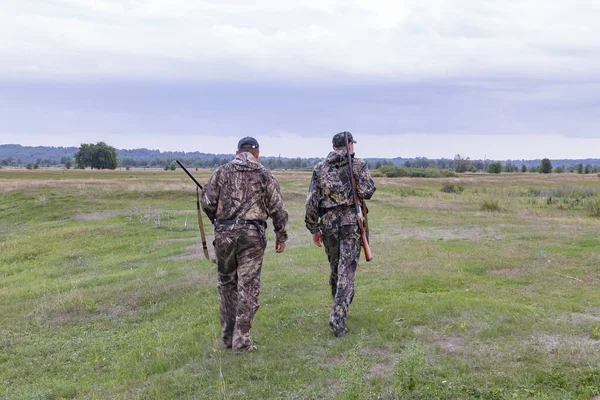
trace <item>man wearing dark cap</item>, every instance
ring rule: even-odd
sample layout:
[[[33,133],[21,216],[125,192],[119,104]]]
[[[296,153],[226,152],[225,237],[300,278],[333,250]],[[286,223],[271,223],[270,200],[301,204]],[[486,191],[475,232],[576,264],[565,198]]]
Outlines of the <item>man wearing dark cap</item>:
[[[332,138],[333,149],[324,160],[316,165],[313,172],[306,204],[305,224],[313,236],[313,243],[320,247],[323,242],[330,265],[330,282],[333,299],[333,304],[329,320],[330,328],[336,337],[343,336],[347,331],[347,320],[348,310],[354,296],[354,280],[361,249],[361,237],[352,192],[352,179],[356,180],[356,191],[359,199],[370,199],[376,189],[366,162],[359,158],[354,158],[354,139],[350,132],[340,132]],[[346,146],[346,134],[348,142],[348,149],[352,156],[353,176],[350,176]]]
[[[265,231],[267,218],[271,217],[276,237],[275,249],[278,254],[284,252],[287,238],[286,226],[288,214],[284,207],[279,185],[269,170],[263,167],[257,160],[259,156],[259,145],[255,138],[245,137],[239,141],[236,156],[232,161],[216,169],[204,188],[202,195],[202,207],[214,225],[215,238],[214,245],[217,260],[218,276],[218,290],[223,346],[239,351],[251,351],[256,349],[250,338],[250,329],[253,318],[259,306],[260,276],[263,256],[266,245]]]

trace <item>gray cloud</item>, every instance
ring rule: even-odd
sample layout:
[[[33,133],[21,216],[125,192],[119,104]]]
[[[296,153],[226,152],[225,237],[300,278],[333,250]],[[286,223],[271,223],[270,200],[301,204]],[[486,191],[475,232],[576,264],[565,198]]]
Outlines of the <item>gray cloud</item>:
[[[300,5],[275,0],[231,1],[148,0],[135,2],[122,0],[56,0],[49,2],[10,0],[0,7],[0,141],[11,142],[25,135],[119,135],[144,140],[169,134],[218,136],[247,134],[283,137],[287,135],[317,138],[344,129],[377,136],[419,135],[426,144],[433,137],[466,137],[470,135],[550,135],[572,138],[595,138],[600,121],[600,31],[600,6],[596,1],[544,2],[521,0],[486,2],[472,0],[390,1],[306,0]]]
[[[46,3],[29,0],[10,1],[0,15],[0,47],[2,51],[0,74],[14,76],[142,77],[165,80],[245,80],[248,76],[265,81],[276,79],[296,79],[322,82],[360,78],[393,81],[479,76],[490,78],[499,75],[569,77],[575,74],[595,77],[600,66],[598,21],[600,12],[596,2],[581,0],[559,2],[515,1],[492,2],[439,0],[394,2],[383,0],[366,1],[310,0],[299,6],[273,0],[241,1],[224,3],[215,1],[151,0],[140,2],[120,1],[62,0]]]
[[[600,116],[598,112],[600,84],[560,84],[526,81],[509,84],[494,82],[438,82],[386,85],[358,85],[333,88],[304,88],[284,86],[246,85],[105,82],[101,83],[40,83],[0,84],[0,114],[5,132],[31,133],[41,131],[57,133],[98,132],[127,133],[182,133],[225,134],[235,132],[275,135],[283,131],[314,135],[337,130],[341,126],[351,126],[356,130],[380,135],[401,133],[508,134],[548,133],[582,137],[595,137]]]

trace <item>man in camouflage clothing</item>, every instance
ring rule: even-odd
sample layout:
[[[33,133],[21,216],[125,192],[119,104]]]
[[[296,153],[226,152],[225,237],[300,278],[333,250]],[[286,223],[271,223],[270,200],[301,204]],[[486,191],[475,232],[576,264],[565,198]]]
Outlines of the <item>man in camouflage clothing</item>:
[[[330,282],[333,299],[333,304],[329,322],[332,332],[336,337],[343,336],[347,331],[347,319],[348,309],[354,297],[354,280],[361,249],[361,236],[352,193],[351,178],[356,179],[356,189],[359,199],[369,199],[376,189],[365,160],[354,158],[354,141],[352,135],[348,132],[340,132],[333,137],[333,151],[329,153],[325,160],[316,165],[314,169],[306,202],[305,224],[313,236],[313,243],[320,247],[324,243],[330,266]],[[345,138],[346,133],[348,137],[349,149],[351,153],[354,177],[350,177]]]
[[[217,260],[218,274],[218,290],[222,338],[225,347],[240,351],[251,351],[256,349],[250,338],[250,329],[253,318],[259,306],[260,276],[263,256],[266,245],[265,229],[267,217],[272,218],[276,238],[275,249],[279,254],[284,251],[287,238],[286,227],[288,214],[284,207],[278,183],[269,170],[263,167],[257,160],[259,156],[259,144],[254,138],[246,137],[239,141],[235,159],[217,169],[210,178],[202,193],[202,207],[214,225],[215,236],[214,245]]]

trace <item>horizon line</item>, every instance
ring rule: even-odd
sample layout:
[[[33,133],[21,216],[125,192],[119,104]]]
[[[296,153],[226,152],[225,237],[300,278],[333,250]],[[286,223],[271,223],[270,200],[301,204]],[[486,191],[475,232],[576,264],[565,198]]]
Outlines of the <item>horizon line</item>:
[[[546,158],[557,161],[575,161],[596,160],[600,161],[600,155],[596,158],[591,157],[583,158],[558,158],[554,157],[534,158],[520,158],[516,159],[510,158],[499,159],[485,158],[472,158],[467,156],[465,159],[473,161],[539,161]],[[138,147],[136,148],[118,148],[111,145],[118,151],[128,151],[143,150],[156,151],[160,153],[197,153],[215,156],[235,156],[234,152],[228,153],[212,153],[202,152],[197,150],[193,151],[177,150],[161,150],[157,148]],[[433,160],[454,160],[455,156],[451,157],[436,157],[432,158],[424,156],[405,157],[401,156],[391,157],[377,157],[369,156],[360,158],[367,159],[393,160],[397,159],[406,160],[422,159]],[[18,143],[0,143],[0,146],[19,146],[25,148],[78,148],[81,146],[66,146],[62,145],[58,146],[40,145],[33,146],[27,145],[22,145]],[[307,159],[322,159],[326,156],[299,157],[275,155],[265,155],[261,154],[261,158]]]

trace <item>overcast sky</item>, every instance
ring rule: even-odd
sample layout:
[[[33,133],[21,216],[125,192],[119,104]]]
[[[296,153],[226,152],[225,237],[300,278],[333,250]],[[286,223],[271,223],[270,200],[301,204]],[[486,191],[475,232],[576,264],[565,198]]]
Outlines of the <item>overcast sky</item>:
[[[116,147],[231,153],[242,136],[256,136],[265,155],[321,157],[330,149],[332,135],[343,130],[352,131],[358,141],[356,150],[363,157],[452,157],[458,153],[475,159],[600,158],[600,1],[466,0],[365,1],[359,0],[312,0],[292,3],[281,0],[101,0],[3,0],[0,4],[0,144],[73,146],[102,140]]]

